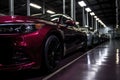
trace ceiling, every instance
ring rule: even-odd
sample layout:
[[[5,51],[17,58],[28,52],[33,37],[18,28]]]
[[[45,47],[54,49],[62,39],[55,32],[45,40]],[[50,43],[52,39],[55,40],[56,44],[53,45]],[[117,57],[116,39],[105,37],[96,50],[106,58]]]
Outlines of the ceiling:
[[[115,26],[116,22],[116,13],[115,0],[84,0],[87,5],[87,7],[90,7],[93,12],[94,12],[96,16],[102,20],[106,25],[111,25]],[[47,10],[48,9],[56,12],[57,13],[63,13],[63,3],[62,1],[64,0],[31,0],[31,2],[39,5],[43,7]],[[18,15],[26,15],[27,10],[26,7],[26,0],[15,0],[15,14]],[[9,12],[9,0],[0,0],[0,13],[7,14],[8,16]],[[82,20],[82,8],[78,5],[78,1],[82,1],[80,0],[75,0],[76,4],[76,20],[80,22],[81,24]],[[66,0],[66,14],[68,15],[72,14],[69,12],[71,12],[71,8],[70,3],[71,0]],[[43,9],[41,9],[39,10],[31,7],[31,14],[33,14],[42,13]],[[119,9],[120,11],[120,1],[118,0]],[[120,12],[119,14],[119,22],[120,20]],[[120,26],[120,21],[119,24]]]

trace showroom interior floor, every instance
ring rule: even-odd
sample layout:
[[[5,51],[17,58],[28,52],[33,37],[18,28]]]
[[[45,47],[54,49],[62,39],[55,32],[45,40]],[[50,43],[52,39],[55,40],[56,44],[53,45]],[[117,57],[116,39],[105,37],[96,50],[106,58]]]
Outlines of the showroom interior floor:
[[[25,79],[22,75],[19,75],[19,76],[15,78],[14,74],[13,76],[8,75],[8,76],[2,76],[6,79],[0,79],[1,80],[120,80],[120,40],[111,40],[109,41],[97,46],[94,48],[88,51],[82,55],[81,55],[76,58],[72,59],[73,60],[66,64],[65,65],[65,66],[59,68],[59,69],[52,73],[46,76],[44,76],[38,75],[41,73],[37,73],[35,70],[35,75],[33,72],[32,75],[28,75],[28,78],[26,78]],[[26,77],[26,73],[24,73],[24,76]],[[4,74],[6,75],[6,73]],[[1,75],[0,77],[2,77]]]
[[[43,80],[120,80],[120,52],[119,53],[120,45],[120,41],[118,40],[109,40],[111,41],[102,44],[89,51],[85,53],[85,55],[81,57],[73,63],[67,67],[65,68],[60,71],[58,71],[54,74],[52,76],[50,75],[42,79]],[[35,78],[37,79],[32,79],[35,80],[39,80],[39,78]]]

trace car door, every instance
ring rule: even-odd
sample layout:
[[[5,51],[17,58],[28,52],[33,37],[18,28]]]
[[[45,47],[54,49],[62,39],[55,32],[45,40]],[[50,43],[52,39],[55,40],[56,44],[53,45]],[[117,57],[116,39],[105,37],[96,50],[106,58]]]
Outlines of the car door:
[[[81,38],[80,40],[81,35],[79,31],[75,30],[74,26],[75,28],[75,25],[69,24],[65,22],[68,20],[70,20],[64,17],[62,17],[60,24],[62,24],[61,29],[64,33],[64,41],[67,53],[69,53],[77,49],[77,47],[81,44],[82,40]],[[72,21],[72,20],[71,19],[71,21]]]

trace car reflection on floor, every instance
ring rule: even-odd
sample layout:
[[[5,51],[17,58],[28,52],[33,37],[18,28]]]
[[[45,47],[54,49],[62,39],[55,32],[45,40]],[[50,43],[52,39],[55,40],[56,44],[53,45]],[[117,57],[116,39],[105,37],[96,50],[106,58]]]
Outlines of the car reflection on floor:
[[[115,50],[113,50],[116,49],[116,47],[114,47],[114,49],[111,47],[112,45],[116,45],[118,47],[117,45],[114,41],[110,42],[112,41],[108,42],[107,42],[100,45],[98,45],[95,47],[88,49],[88,51],[87,52],[83,52],[79,50],[73,53],[75,53],[74,55],[72,54],[66,56],[61,62],[58,68],[58,70],[72,62],[73,62],[72,64],[64,68],[57,73],[50,77],[49,76],[49,80],[78,80],[80,79],[81,80],[94,80],[96,76],[96,73],[97,75],[99,71],[100,72],[105,68],[106,68],[107,63],[111,63],[109,59],[113,54],[110,52],[116,52]],[[10,76],[8,72],[8,75],[5,73],[4,76],[9,76],[6,78],[9,79],[15,80],[19,78],[19,79],[34,80],[47,80],[48,76],[56,72],[57,70],[56,71],[50,74],[43,74],[39,72],[41,71],[31,71],[23,72],[19,72],[16,74],[11,74]],[[118,51],[119,53],[119,48],[117,48],[117,50],[116,57],[116,63],[119,63],[119,59],[117,59],[119,56]],[[71,77],[72,75],[74,76],[70,79],[70,75]],[[76,59],[76,60],[74,63],[73,61]],[[44,72],[46,71],[42,71],[40,72]],[[104,66],[106,67],[101,67]],[[5,78],[7,77],[3,77]],[[79,57],[81,58],[78,58]],[[77,78],[79,79],[76,79]]]

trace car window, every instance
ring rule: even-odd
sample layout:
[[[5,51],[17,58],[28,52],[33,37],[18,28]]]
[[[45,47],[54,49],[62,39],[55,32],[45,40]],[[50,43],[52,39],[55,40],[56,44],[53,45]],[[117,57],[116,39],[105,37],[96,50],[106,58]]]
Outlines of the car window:
[[[61,24],[66,25],[66,22],[68,19],[64,17],[62,17]]]

